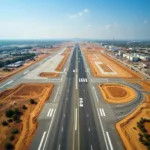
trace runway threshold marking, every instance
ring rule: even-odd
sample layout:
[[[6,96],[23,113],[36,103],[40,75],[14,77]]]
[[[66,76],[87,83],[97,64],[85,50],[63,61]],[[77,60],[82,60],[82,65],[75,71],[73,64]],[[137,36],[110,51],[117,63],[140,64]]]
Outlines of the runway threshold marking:
[[[75,130],[77,130],[77,107],[75,110]]]
[[[101,108],[99,109],[101,116],[106,116],[103,108]]]
[[[56,100],[56,98],[60,89],[60,86],[57,90],[57,92],[54,99],[54,103]]]
[[[103,135],[106,146],[106,149],[109,150],[108,144],[106,139],[106,135],[105,134],[104,129],[100,115],[99,110],[98,112],[98,108],[97,111],[100,123]]]
[[[99,101],[95,88],[93,87],[94,92],[97,100],[99,103]]]
[[[44,143],[43,150],[45,149],[46,143],[50,132],[51,128],[54,118],[56,110],[55,108],[52,118],[52,119],[49,126],[46,138]]]
[[[106,132],[106,133],[108,140],[110,148],[110,150],[113,150],[113,148],[110,137],[108,132]]]
[[[46,134],[46,130],[43,134],[42,138],[41,139],[40,146],[39,144],[38,150],[41,150],[42,145],[44,138]]]
[[[50,108],[47,114],[47,118],[50,114],[51,112],[51,110]]]

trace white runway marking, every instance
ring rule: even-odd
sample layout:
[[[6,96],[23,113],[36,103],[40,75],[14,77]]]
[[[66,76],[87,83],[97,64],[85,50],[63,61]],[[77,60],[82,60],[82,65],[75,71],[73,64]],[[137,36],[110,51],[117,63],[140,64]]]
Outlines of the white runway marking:
[[[59,87],[55,96],[54,101],[55,103],[56,99],[56,98],[60,89],[60,87]]]
[[[102,113],[104,117],[105,115],[105,113],[103,108],[102,107]]]
[[[75,117],[75,130],[77,130],[77,107],[76,109],[75,112],[76,110]]]
[[[104,138],[104,139],[106,146],[107,150],[109,150],[108,144],[106,139],[106,135],[105,134],[104,129],[100,115],[99,110],[98,112],[98,108],[97,111],[100,123],[102,131]]]
[[[41,150],[42,145],[46,132],[44,132],[39,146],[38,149],[39,150]]]
[[[56,110],[54,110],[53,116],[51,121],[49,127],[47,134],[46,139],[44,143],[43,150],[45,149],[46,143],[50,132],[53,121],[55,114]]]
[[[27,71],[23,73],[24,75],[28,73],[30,71]]]
[[[110,147],[110,150],[113,150],[113,148],[110,137],[108,132],[106,132],[106,133]]]
[[[97,100],[99,103],[99,100],[96,92],[94,86],[93,89]]]
[[[47,118],[50,114],[51,110],[50,108],[47,114]]]

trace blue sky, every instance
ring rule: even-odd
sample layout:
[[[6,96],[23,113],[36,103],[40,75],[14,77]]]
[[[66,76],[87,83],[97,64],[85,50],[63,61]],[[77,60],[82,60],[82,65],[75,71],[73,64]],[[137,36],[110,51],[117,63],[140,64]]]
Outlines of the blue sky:
[[[112,39],[113,36],[116,39],[150,39],[150,0],[0,0],[0,39],[38,39],[67,38],[72,38],[76,37],[81,38],[108,39]]]

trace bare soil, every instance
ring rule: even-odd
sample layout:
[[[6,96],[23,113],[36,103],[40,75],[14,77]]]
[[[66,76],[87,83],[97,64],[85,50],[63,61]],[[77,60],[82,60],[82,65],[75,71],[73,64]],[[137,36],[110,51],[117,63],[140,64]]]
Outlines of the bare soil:
[[[58,77],[60,75],[58,73],[50,72],[43,72],[39,75],[42,77],[52,78],[53,77]]]
[[[4,150],[4,145],[11,140],[8,138],[12,135],[11,131],[14,129],[18,129],[19,130],[19,134],[15,135],[15,139],[12,143],[15,147],[16,150],[28,150],[32,139],[34,135],[38,125],[37,122],[37,118],[45,102],[50,96],[53,90],[54,85],[52,84],[22,84],[17,87],[13,89],[7,90],[5,91],[0,93],[0,143],[0,150]],[[21,114],[20,118],[20,122],[17,123],[14,121],[7,126],[3,126],[1,122],[9,120],[8,119],[5,115],[6,111],[11,109],[13,110],[16,108],[18,108]],[[30,103],[30,99],[35,99],[33,100],[37,103],[36,104],[32,104]],[[26,110],[22,108],[23,104],[24,105],[28,108]]]

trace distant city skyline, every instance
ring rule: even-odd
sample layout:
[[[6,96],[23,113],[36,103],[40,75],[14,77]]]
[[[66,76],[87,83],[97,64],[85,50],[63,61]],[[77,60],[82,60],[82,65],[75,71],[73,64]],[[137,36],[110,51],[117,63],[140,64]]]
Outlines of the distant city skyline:
[[[16,0],[2,0],[0,7],[0,39],[64,39],[75,38],[98,39],[111,39],[115,36],[115,39],[119,39],[144,40],[150,39],[150,1],[148,0],[93,0],[95,1],[89,0],[77,0],[73,1],[65,0],[29,0],[24,1]]]

